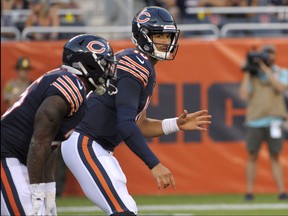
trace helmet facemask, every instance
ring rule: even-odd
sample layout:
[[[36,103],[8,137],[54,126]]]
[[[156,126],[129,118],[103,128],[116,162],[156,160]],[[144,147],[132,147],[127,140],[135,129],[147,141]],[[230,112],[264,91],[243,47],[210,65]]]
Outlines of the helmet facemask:
[[[177,53],[178,49],[178,41],[180,30],[176,29],[170,30],[166,30],[158,31],[156,30],[148,32],[149,31],[145,28],[141,28],[140,26],[137,27],[140,27],[140,34],[134,35],[132,33],[132,39],[133,41],[140,50],[149,56],[155,59],[160,60],[173,60],[175,57]],[[157,35],[155,34],[169,34],[171,39],[171,40],[170,44],[165,44],[155,43],[153,40],[153,35]],[[163,50],[158,50],[157,45],[158,47],[158,45],[162,47],[167,47]],[[139,38],[135,38],[135,36],[137,37]]]
[[[177,42],[178,40],[179,32],[175,32],[177,33],[168,33],[170,36],[170,44],[163,44],[154,42],[153,35],[150,37],[152,37],[152,41],[149,36],[147,39],[151,40],[152,42],[153,47],[154,51],[152,54],[156,59],[161,60],[172,60],[174,59],[176,55],[178,50],[178,46]],[[164,48],[160,50],[158,50],[157,46],[160,46]],[[165,32],[164,32],[160,34],[165,34]],[[157,34],[156,32],[155,34]]]
[[[87,82],[92,90],[95,90],[95,93],[100,95],[105,93],[107,91],[108,94],[112,95],[117,93],[117,88],[110,83],[110,79],[116,78],[116,74],[115,74],[117,62],[112,49],[109,44],[106,40],[96,35],[88,34],[82,34],[74,37],[67,42],[64,46],[62,57],[62,61],[64,68],[65,66],[70,67],[68,71],[75,74],[78,76],[84,77]]]
[[[116,94],[118,91],[116,87],[110,83],[110,79],[115,79],[116,77],[116,66],[117,62],[114,56],[113,58],[107,56],[103,57],[104,56],[99,56],[99,57],[94,53],[91,54],[93,55],[89,54],[93,57],[90,62],[84,63],[80,61],[72,64],[72,66],[80,69],[85,77],[86,77],[88,81],[92,86],[94,90],[94,92],[98,95],[103,95],[106,91],[110,95]],[[101,70],[103,73],[99,77],[99,71]]]

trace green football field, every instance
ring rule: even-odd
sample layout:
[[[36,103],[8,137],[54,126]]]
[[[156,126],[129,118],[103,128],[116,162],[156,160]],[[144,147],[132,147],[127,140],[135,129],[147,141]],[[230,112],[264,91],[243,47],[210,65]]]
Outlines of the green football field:
[[[256,194],[254,200],[249,202],[244,200],[242,195],[192,195],[186,196],[182,195],[164,196],[133,196],[139,209],[139,215],[195,215],[274,215],[284,215],[288,216],[288,201],[279,201],[276,194]],[[104,215],[102,211],[101,211],[86,198],[84,197],[65,197],[57,199],[58,215]]]

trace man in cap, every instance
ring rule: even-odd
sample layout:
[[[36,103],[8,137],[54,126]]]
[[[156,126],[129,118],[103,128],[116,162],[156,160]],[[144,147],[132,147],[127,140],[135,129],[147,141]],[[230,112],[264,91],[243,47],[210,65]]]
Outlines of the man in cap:
[[[9,81],[8,82],[5,87],[4,93],[4,97],[6,108],[7,109],[13,105],[19,98],[19,97],[26,89],[32,82],[29,78],[29,72],[31,67],[29,59],[26,57],[21,57],[17,60],[16,67],[16,78]]]

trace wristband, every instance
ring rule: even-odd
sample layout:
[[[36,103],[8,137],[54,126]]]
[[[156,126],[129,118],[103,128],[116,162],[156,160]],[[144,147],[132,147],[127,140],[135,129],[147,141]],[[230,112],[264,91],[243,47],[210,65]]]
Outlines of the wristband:
[[[171,118],[165,119],[162,121],[162,129],[165,135],[167,135],[175,132],[180,131],[180,130],[177,124],[177,119],[178,119],[176,116],[175,118]]]

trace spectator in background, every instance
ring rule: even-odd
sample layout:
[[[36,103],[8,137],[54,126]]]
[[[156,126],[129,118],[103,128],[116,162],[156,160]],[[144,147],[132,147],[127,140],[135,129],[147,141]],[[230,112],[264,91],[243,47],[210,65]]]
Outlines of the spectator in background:
[[[25,57],[20,57],[22,58],[19,58],[16,64],[16,68],[17,76],[15,79],[8,81],[8,82],[5,87],[4,93],[4,97],[6,108],[7,109],[13,105],[19,98],[19,97],[26,89],[32,82],[29,78],[30,63],[29,59]]]
[[[258,0],[226,0],[225,5],[227,7],[243,7],[254,6],[258,6]],[[239,20],[245,22],[243,19],[244,19],[254,15],[254,14],[235,13],[234,13],[230,14],[226,14],[225,17],[231,19],[231,18],[236,19],[241,19],[243,20]]]
[[[174,6],[176,2],[176,0],[145,0],[147,6],[155,6],[162,7],[166,7],[167,10],[167,7]]]
[[[52,5],[56,5],[59,8],[63,9],[67,9],[74,8],[72,9],[79,8],[78,3],[74,0],[51,0],[48,2]]]
[[[1,10],[11,10],[13,6],[13,2],[14,4],[13,0],[1,0]]]
[[[14,10],[12,19],[15,24],[15,28],[16,27],[18,28],[20,32],[22,32],[25,26],[25,22],[27,18],[27,16],[25,14],[21,13],[21,10],[25,10],[29,9],[30,5],[28,0],[13,0],[14,2],[12,8]]]
[[[220,29],[223,24],[222,15],[220,14],[214,14],[210,12],[208,9],[206,13],[201,12],[201,11],[197,13],[198,20],[202,23],[210,23],[216,25],[217,25]],[[201,7],[221,7],[225,6],[225,0],[200,0],[198,6]]]
[[[28,18],[25,24],[25,27],[34,26],[54,26],[56,27],[60,25],[60,20],[57,12],[57,8],[56,7],[50,8],[48,3],[44,0],[30,0],[31,9],[31,13]],[[31,38],[31,39],[38,40],[42,40],[57,39],[58,35],[58,33],[53,32],[55,33],[34,33]]]
[[[197,15],[195,14],[191,14],[186,10],[189,8],[193,8],[198,6],[199,0],[177,0],[177,5],[179,9],[179,12],[180,22],[185,24],[194,23],[197,17]]]
[[[168,10],[177,22],[179,21],[179,9],[177,5],[177,0],[145,0],[147,6],[155,6],[162,7]]]
[[[259,0],[259,5],[262,6],[270,6],[268,5],[275,6],[288,6],[288,0]]]
[[[12,23],[10,15],[5,14],[4,15],[3,10],[11,10],[12,6],[11,2],[10,2],[6,0],[2,0],[1,3],[1,26],[5,27],[8,26],[13,26],[13,23]],[[1,35],[1,42],[2,40],[2,33]]]
[[[59,17],[61,25],[67,26],[68,25],[75,25],[79,26],[80,25],[84,25],[83,16],[82,18],[81,14],[74,14],[68,9],[79,9],[79,6],[75,0],[50,0],[50,3],[51,7],[58,9],[63,9],[67,11],[65,15],[62,14],[61,17]],[[71,38],[70,36],[69,38]]]
[[[26,0],[13,0],[13,2],[12,9],[15,10],[29,9],[29,2]]]
[[[220,7],[225,6],[225,0],[199,0],[198,6],[201,7]]]
[[[18,28],[19,31],[22,31],[24,27],[25,19],[26,21],[27,17],[21,10],[24,10],[29,9],[29,2],[26,0],[2,0],[1,3],[1,12],[6,11],[3,13],[1,13],[1,26],[5,26],[14,27]],[[1,39],[5,39],[4,40],[12,38],[13,39],[15,38],[15,34],[11,33],[4,33],[6,34],[1,34]]]
[[[248,56],[246,65],[243,69],[245,73],[239,89],[240,98],[248,103],[246,118],[246,126],[247,124],[246,136],[247,148],[249,153],[246,173],[247,187],[247,193],[244,198],[247,200],[253,200],[253,189],[256,173],[256,163],[259,150],[263,141],[267,142],[269,149],[272,171],[274,177],[279,191],[279,199],[283,200],[288,198],[285,192],[282,169],[280,164],[279,157],[284,137],[282,125],[287,115],[283,93],[287,90],[288,80],[288,71],[279,67],[275,64],[276,50],[274,46],[268,45],[262,47],[261,52],[261,57]]]

